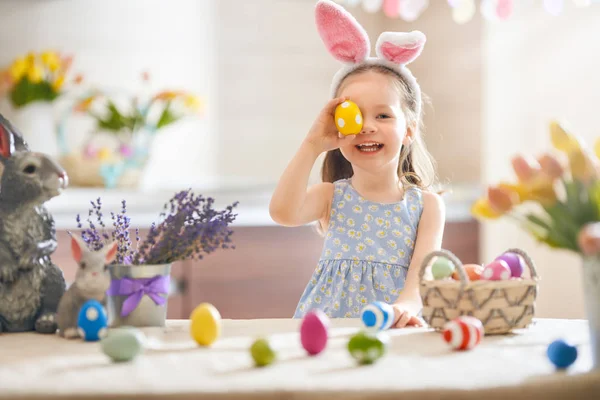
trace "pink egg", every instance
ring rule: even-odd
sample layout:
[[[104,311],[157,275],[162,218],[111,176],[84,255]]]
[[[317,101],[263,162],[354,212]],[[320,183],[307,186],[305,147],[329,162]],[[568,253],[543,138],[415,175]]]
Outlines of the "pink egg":
[[[496,258],[496,260],[502,260],[506,262],[508,266],[511,271],[511,277],[521,277],[524,271],[524,267],[523,262],[521,258],[517,253],[508,252],[503,254]]]
[[[479,319],[471,316],[460,316],[451,321],[447,322],[443,331],[443,339],[455,350],[466,350],[471,349],[478,345],[484,335],[484,330],[483,325]]]
[[[328,340],[329,318],[320,310],[316,309],[308,312],[305,316],[301,324],[300,331],[300,339],[303,347],[309,355],[316,355],[323,351],[326,346]]]
[[[485,267],[481,276],[485,280],[509,280],[511,277],[511,271],[506,261],[502,260],[495,260],[489,264]]]

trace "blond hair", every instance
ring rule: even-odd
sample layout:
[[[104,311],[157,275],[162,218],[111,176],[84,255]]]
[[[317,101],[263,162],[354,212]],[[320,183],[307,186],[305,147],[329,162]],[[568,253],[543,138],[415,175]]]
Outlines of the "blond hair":
[[[345,79],[350,76],[370,71],[380,73],[391,77],[403,100],[401,104],[407,121],[407,125],[413,127],[412,142],[408,145],[403,145],[400,154],[398,168],[398,176],[404,188],[414,186],[428,190],[436,183],[435,162],[428,151],[422,138],[424,129],[422,112],[417,116],[417,102],[415,93],[407,83],[399,74],[384,66],[373,64],[365,64],[355,69],[345,77],[339,85],[338,93]],[[321,174],[323,182],[334,182],[341,179],[349,179],[353,174],[352,165],[347,161],[338,148],[327,152],[323,164]]]

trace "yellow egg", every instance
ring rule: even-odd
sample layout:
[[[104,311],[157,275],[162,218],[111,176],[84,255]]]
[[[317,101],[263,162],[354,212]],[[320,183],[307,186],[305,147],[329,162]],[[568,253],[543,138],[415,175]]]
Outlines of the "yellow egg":
[[[215,342],[221,334],[221,316],[219,312],[212,304],[206,303],[200,303],[192,312],[190,318],[190,333],[192,337],[199,345],[208,346]]]
[[[357,104],[349,100],[347,100],[336,107],[334,117],[336,126],[339,132],[344,135],[353,135],[358,134],[361,132],[363,125],[363,120],[361,112]]]
[[[105,161],[111,158],[111,151],[109,148],[103,147],[105,148],[101,148],[97,153],[97,156],[100,160]]]

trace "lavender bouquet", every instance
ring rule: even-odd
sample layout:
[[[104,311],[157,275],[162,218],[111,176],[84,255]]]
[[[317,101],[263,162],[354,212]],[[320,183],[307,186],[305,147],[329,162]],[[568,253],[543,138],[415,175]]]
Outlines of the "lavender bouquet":
[[[79,214],[76,219],[83,239],[91,250],[100,250],[107,242],[118,241],[117,255],[112,264],[129,265],[140,265],[165,264],[186,259],[200,259],[218,249],[236,248],[231,244],[232,231],[228,228],[238,214],[233,214],[233,208],[237,206],[238,201],[220,211],[213,210],[214,199],[196,195],[189,189],[175,194],[165,205],[158,224],[153,223],[145,239],[141,240],[139,229],[135,229],[134,245],[130,235],[130,219],[127,215],[126,200],[122,200],[122,208],[120,213],[111,212],[112,230],[106,228],[103,218],[101,198],[91,202],[92,207],[89,211],[87,220],[88,228],[84,228]]]

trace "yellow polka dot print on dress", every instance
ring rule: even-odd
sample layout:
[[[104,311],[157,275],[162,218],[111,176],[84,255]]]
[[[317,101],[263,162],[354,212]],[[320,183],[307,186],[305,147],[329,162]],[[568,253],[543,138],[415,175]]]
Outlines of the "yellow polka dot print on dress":
[[[335,112],[335,123],[339,132],[344,135],[355,135],[361,132],[363,125],[363,118],[359,108],[354,102],[347,100],[337,106]]]

